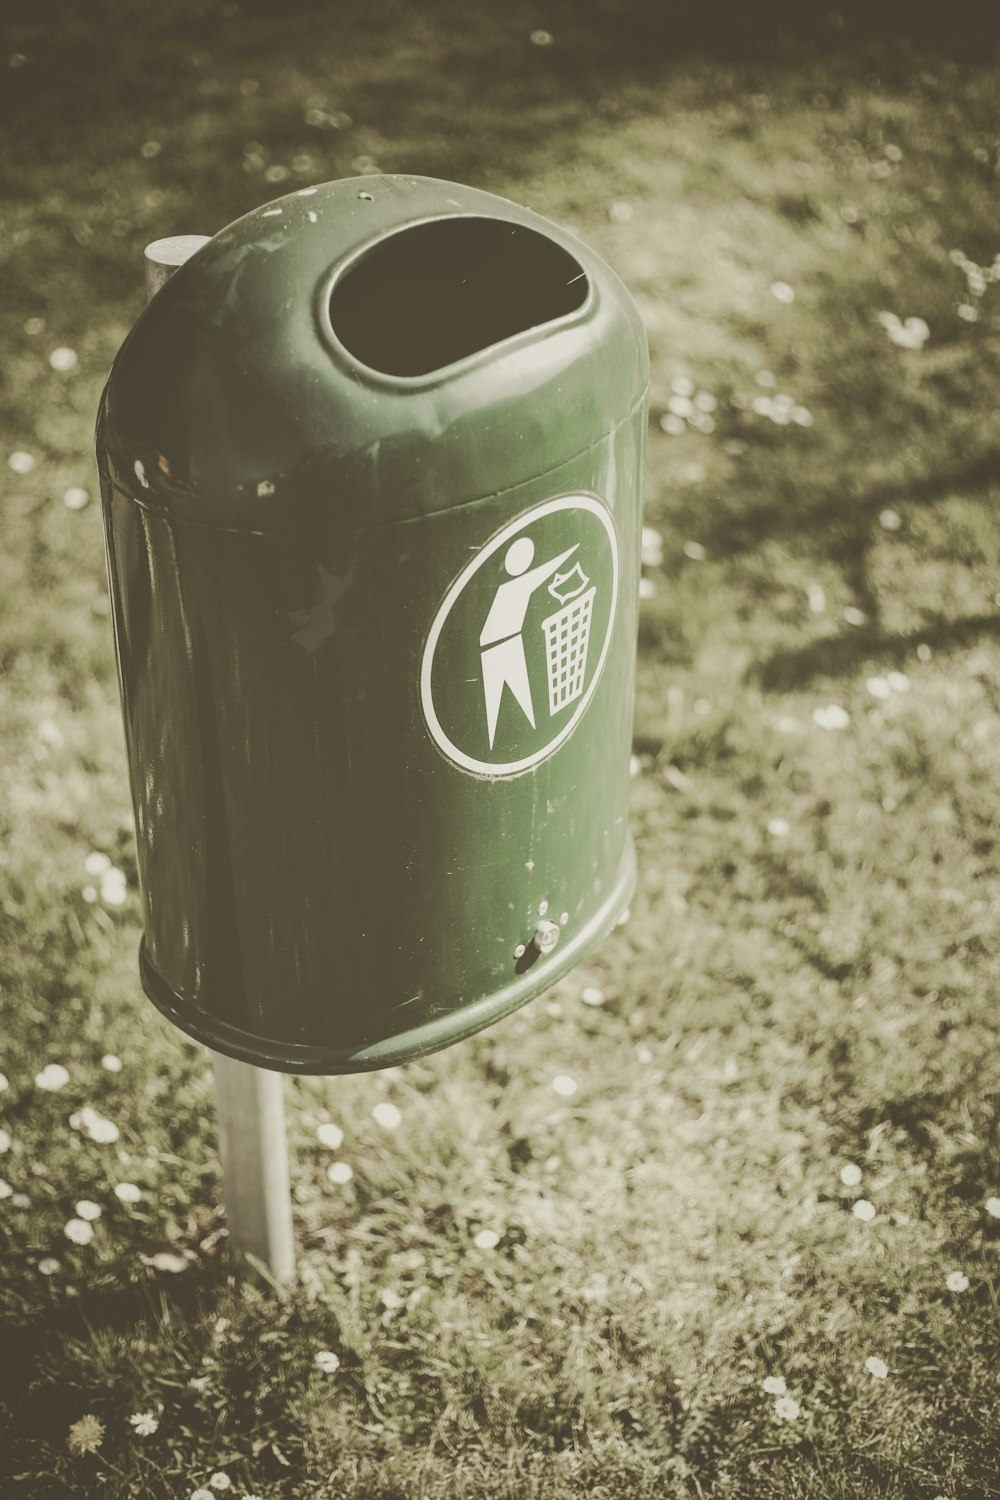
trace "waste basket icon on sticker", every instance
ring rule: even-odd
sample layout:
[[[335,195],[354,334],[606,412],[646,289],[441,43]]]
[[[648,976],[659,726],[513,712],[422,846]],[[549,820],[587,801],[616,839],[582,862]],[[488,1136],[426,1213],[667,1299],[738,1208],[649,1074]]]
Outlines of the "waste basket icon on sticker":
[[[584,686],[594,600],[597,588],[586,589],[589,579],[577,562],[569,573],[556,575],[547,591],[565,606],[542,622],[546,641],[549,697],[549,712],[553,714],[580,696]]]

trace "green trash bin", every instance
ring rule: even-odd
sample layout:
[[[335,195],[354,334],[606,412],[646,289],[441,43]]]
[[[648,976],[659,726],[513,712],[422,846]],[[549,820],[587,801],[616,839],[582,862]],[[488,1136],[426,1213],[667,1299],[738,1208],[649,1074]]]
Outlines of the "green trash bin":
[[[401,1063],[475,1032],[550,986],[607,935],[627,905],[635,877],[627,823],[648,364],[644,332],[632,298],[602,259],[555,224],[500,197],[438,179],[374,175],[304,189],[253,211],[211,238],[155,295],[116,356],[98,418],[98,463],[144,917],[140,967],[145,992],[180,1028],[219,1052],[275,1070],[332,1075]]]

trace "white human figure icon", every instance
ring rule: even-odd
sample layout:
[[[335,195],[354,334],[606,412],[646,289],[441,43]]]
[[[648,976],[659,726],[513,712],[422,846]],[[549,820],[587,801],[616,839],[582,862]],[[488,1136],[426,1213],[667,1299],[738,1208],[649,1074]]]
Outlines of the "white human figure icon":
[[[535,721],[522,634],[531,595],[578,549],[576,544],[549,561],[529,570],[535,551],[534,543],[529,537],[519,537],[507,548],[503,565],[510,578],[499,585],[480,635],[483,683],[490,749],[492,750],[504,687],[508,686],[533,729]]]

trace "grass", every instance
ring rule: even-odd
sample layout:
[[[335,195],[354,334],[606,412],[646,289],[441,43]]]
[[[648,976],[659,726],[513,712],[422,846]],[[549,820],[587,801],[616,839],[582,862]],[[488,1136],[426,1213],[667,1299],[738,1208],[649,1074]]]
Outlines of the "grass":
[[[26,9],[14,23],[1,252],[5,287],[2,454],[31,453],[30,472],[6,468],[0,583],[0,715],[5,771],[0,813],[2,1124],[0,1488],[11,1495],[185,1497],[223,1471],[237,1494],[347,1500],[646,1496],[754,1500],[977,1500],[1000,1496],[1000,1353],[996,892],[1000,762],[1000,461],[994,405],[1000,378],[1000,285],[972,271],[994,265],[1000,119],[990,36],[879,32],[877,8],[797,25],[780,7],[724,45],[683,6],[673,31],[641,5],[505,6],[470,26],[465,6],[423,6],[304,8],[177,6],[155,18],[109,3],[105,25]],[[663,538],[641,614],[633,816],[642,874],[630,918],[576,974],[521,1013],[450,1051],[374,1076],[286,1082],[300,1279],[285,1296],[230,1280],[208,1061],[138,995],[135,865],[92,457],[92,422],[106,369],[141,304],[141,246],[162,233],[209,231],[287,187],[370,168],[472,181],[575,227],[632,287],[648,327],[653,370],[645,519]],[[106,899],[84,861],[97,850],[128,877],[125,904]],[[926,320],[923,347],[893,344],[878,314]],[[85,1246],[63,1232],[86,1200],[102,1209]],[[78,1113],[88,1105],[117,1128],[117,1140],[93,1141]],[[701,431],[682,416],[686,380],[702,396]],[[70,1075],[55,1092],[33,1081],[52,1062]],[[330,1119],[345,1131],[336,1154],[316,1138]],[[395,1131],[371,1115],[387,1099],[402,1113]],[[51,368],[54,347],[77,351],[74,371]],[[346,1185],[326,1178],[334,1156],[354,1169]],[[142,1437],[128,1419],[146,1411],[159,1425]],[[92,496],[80,510],[62,503],[71,485]]]

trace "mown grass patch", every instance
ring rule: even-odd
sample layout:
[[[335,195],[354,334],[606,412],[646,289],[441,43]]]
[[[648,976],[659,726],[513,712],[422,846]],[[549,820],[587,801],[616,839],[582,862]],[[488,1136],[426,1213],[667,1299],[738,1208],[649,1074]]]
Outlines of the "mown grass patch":
[[[1000,549],[995,401],[999,355],[995,212],[1000,123],[989,56],[960,60],[916,42],[822,28],[772,46],[679,52],[638,7],[538,16],[515,4],[476,26],[444,2],[418,14],[397,5],[376,35],[366,6],[271,15],[197,5],[115,35],[107,60],[91,32],[22,28],[17,83],[29,130],[5,157],[5,547],[0,554],[0,722],[3,732],[0,1160],[4,1354],[0,1376],[0,1470],[12,1494],[188,1496],[199,1487],[265,1496],[432,1497],[989,1497],[998,1487],[1000,1159],[995,1021]],[[287,1084],[300,1278],[284,1297],[230,1282],[208,1060],[139,998],[134,854],[92,463],[92,422],[106,368],[141,304],[141,245],[160,234],[212,230],[288,186],[373,168],[471,180],[577,228],[633,288],[647,325],[653,368],[647,487],[648,560],[640,629],[633,818],[642,871],[630,918],[573,977],[487,1034],[399,1071]],[[92,65],[58,88],[71,46]]]

